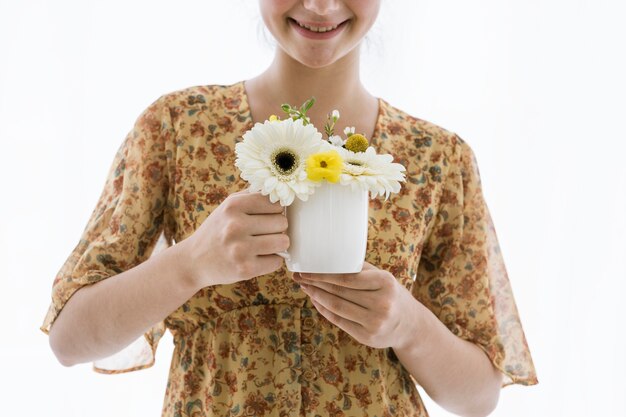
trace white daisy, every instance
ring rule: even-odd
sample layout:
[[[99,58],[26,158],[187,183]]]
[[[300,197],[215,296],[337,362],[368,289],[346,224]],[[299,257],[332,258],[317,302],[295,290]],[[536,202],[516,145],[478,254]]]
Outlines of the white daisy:
[[[259,191],[264,195],[269,195],[271,202],[280,201],[281,206],[287,206],[291,204],[296,196],[305,202],[319,184],[309,180],[306,171],[306,161],[310,154],[319,152],[323,143],[322,136],[312,124],[304,126],[301,118],[295,121],[289,118],[279,121],[256,123],[254,127],[243,135],[243,141],[237,144],[235,148],[237,157],[235,164],[241,171],[241,177],[250,183],[250,190],[254,192]]]
[[[400,182],[405,182],[405,167],[398,163],[394,163],[392,155],[386,154],[376,154],[374,147],[368,147],[365,152],[353,152],[344,148],[337,149],[344,161],[344,168],[339,180],[342,185],[349,185],[354,189],[368,190],[371,194],[371,198],[384,194],[386,200],[390,193],[397,193],[400,189]]]

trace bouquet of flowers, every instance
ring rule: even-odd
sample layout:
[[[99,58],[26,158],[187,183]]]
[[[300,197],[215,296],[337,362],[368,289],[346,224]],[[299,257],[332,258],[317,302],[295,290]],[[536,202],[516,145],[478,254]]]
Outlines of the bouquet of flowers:
[[[349,127],[344,130],[345,139],[334,133],[334,128],[340,116],[339,111],[334,110],[330,113],[324,126],[326,138],[312,125],[306,113],[315,104],[315,99],[311,98],[298,108],[287,104],[281,106],[287,117],[282,120],[274,115],[263,123],[258,123],[243,135],[243,140],[236,145],[236,166],[241,170],[241,177],[250,184],[250,191],[259,191],[273,202],[279,201],[282,206],[290,206],[296,197],[305,202],[324,181],[367,191],[372,198],[385,195],[386,200],[391,193],[397,193],[400,189],[400,182],[405,182],[404,167],[400,164],[394,163],[391,154],[377,154],[364,135],[355,132],[355,127]]]

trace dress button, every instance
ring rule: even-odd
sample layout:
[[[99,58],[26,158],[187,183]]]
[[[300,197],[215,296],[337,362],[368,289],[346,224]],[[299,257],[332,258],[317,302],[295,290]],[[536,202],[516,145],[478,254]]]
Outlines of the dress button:
[[[316,379],[317,375],[314,371],[310,370],[306,370],[303,374],[303,378],[307,381],[310,382]]]
[[[306,317],[303,322],[303,327],[308,328],[308,329],[313,328],[315,324],[315,320],[314,319],[310,317]]]
[[[305,344],[302,348],[303,352],[308,356],[312,355],[315,350],[314,346],[310,344]]]

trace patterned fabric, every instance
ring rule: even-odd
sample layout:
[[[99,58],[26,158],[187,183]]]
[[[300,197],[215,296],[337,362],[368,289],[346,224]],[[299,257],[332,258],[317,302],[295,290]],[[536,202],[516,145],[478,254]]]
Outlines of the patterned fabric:
[[[375,349],[361,344],[322,317],[284,269],[236,284],[205,287],[129,348],[93,365],[96,372],[119,373],[145,368],[154,364],[154,352],[166,327],[172,333],[175,346],[163,406],[163,416],[378,416],[428,416],[412,378],[391,349]],[[503,385],[538,383],[487,205],[483,199],[477,161],[471,148],[459,136],[429,122],[416,119],[379,98],[379,113],[372,144],[380,153],[389,153],[407,168],[408,180],[400,192],[387,200],[371,199],[367,262],[389,271],[447,326],[454,334],[479,346],[504,376]],[[154,253],[160,237],[164,247],[186,239],[229,194],[247,187],[234,168],[234,146],[253,124],[243,81],[232,85],[191,87],[162,96],[142,113],[116,155],[103,191],[80,240],[54,280],[51,305],[41,329],[46,333],[74,291],[136,266]]]

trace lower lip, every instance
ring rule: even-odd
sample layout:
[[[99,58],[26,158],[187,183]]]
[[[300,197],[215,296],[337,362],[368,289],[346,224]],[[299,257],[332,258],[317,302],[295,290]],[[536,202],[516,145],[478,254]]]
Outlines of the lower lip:
[[[320,40],[328,39],[332,38],[336,36],[341,32],[342,32],[348,21],[345,21],[339,25],[335,29],[325,32],[314,32],[300,26],[293,19],[289,19],[290,24],[293,26],[296,31],[306,38]]]

